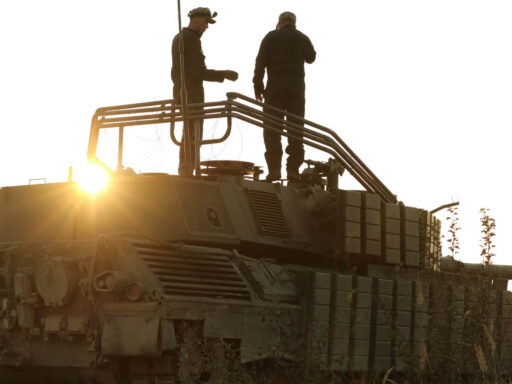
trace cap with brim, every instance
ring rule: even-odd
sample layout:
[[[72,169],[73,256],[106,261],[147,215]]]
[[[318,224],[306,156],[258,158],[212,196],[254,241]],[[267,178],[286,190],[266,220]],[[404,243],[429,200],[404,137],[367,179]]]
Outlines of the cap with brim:
[[[207,17],[208,19],[208,23],[213,24],[217,22],[213,18],[217,16],[217,12],[213,12],[213,15],[211,12],[209,8],[203,7],[199,7],[192,10],[188,13],[188,17],[192,18],[195,17]]]
[[[279,22],[284,21],[282,20],[292,21],[294,25],[296,22],[296,16],[294,13],[286,11],[286,12],[281,13],[279,16]]]

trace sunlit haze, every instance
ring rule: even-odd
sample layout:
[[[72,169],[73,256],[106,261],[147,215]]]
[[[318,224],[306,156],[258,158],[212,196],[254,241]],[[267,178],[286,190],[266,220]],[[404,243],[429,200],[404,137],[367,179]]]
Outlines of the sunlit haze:
[[[407,205],[431,210],[441,205],[460,200],[460,225],[461,259],[479,262],[479,208],[486,207],[497,221],[496,263],[512,263],[512,207],[508,181],[511,156],[509,133],[512,126],[512,2],[487,0],[376,1],[258,1],[211,0],[207,1],[182,1],[184,26],[188,23],[186,13],[196,6],[206,6],[219,13],[216,24],[211,26],[201,38],[207,66],[213,69],[230,69],[239,71],[238,82],[205,83],[206,101],[222,100],[230,90],[253,97],[252,82],[254,62],[261,40],[276,25],[278,14],[287,9],[297,14],[297,27],[311,38],[317,52],[317,62],[306,66],[306,118],[335,130],[340,136],[398,198]],[[48,182],[66,181],[69,167],[80,168],[87,164],[86,154],[91,118],[97,107],[171,98],[171,40],[178,30],[176,1],[170,0],[136,1],[132,0],[44,1],[27,0],[0,2],[0,92],[1,120],[0,138],[0,186],[27,184],[29,179],[45,177]],[[127,164],[137,172],[177,172],[178,149],[170,141],[167,127],[158,126],[127,131]],[[246,160],[264,166],[262,132],[237,121],[228,143],[202,148],[202,158]],[[116,160],[115,137],[107,135],[97,148],[104,161]],[[220,136],[225,128],[225,121],[205,123],[205,137]],[[355,182],[343,176],[340,186],[349,189],[359,188]],[[324,156],[307,149],[305,157],[326,160]],[[444,212],[437,215],[444,220]]]

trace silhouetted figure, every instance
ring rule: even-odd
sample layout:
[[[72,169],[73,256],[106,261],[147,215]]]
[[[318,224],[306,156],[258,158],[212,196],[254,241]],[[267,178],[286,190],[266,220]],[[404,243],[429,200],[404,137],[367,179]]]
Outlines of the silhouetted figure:
[[[305,35],[296,29],[296,15],[290,12],[283,12],[279,17],[277,29],[270,32],[263,38],[256,60],[253,82],[256,99],[276,107],[304,118],[305,106],[304,62],[313,63],[316,57],[316,53],[310,39]],[[264,140],[266,148],[265,157],[268,168],[267,182],[281,179],[281,162],[283,153],[280,134],[264,128]],[[304,148],[301,142],[292,138],[288,138],[288,145],[285,151],[288,155],[287,164],[287,177],[291,180],[298,178],[299,167],[304,162]],[[264,107],[264,111],[283,118],[283,115]],[[262,80],[267,69],[267,83],[265,88]],[[303,125],[291,117],[288,121]]]
[[[212,14],[209,8],[200,7],[190,11],[188,15],[190,19],[189,26],[182,29],[184,50],[185,84],[187,92],[187,104],[204,103],[204,94],[203,81],[223,82],[225,78],[232,81],[238,80],[238,73],[230,70],[215,70],[207,69],[200,39],[210,24],[214,24],[217,13]],[[181,82],[179,44],[179,33],[174,38],[172,44],[172,64],[171,75],[174,86],[173,89],[173,98],[181,105]],[[189,163],[185,162],[184,155],[183,144],[180,148],[180,154],[179,175],[192,175],[194,169],[193,165],[195,161],[195,153],[191,154]],[[189,142],[194,141],[194,120],[189,120],[187,132],[183,131],[183,135],[187,135]],[[202,107],[189,107],[189,113],[193,113],[198,110],[202,110]],[[200,131],[202,136],[203,119],[199,119],[201,124]]]

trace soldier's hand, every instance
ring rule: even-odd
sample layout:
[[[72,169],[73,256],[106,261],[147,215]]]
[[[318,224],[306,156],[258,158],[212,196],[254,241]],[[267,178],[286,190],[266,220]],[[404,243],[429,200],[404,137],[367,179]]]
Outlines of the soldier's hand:
[[[230,70],[225,70],[224,73],[225,78],[232,81],[236,81],[238,78],[238,73],[234,71]]]
[[[255,91],[255,97],[258,101],[263,102],[263,94],[261,92]]]

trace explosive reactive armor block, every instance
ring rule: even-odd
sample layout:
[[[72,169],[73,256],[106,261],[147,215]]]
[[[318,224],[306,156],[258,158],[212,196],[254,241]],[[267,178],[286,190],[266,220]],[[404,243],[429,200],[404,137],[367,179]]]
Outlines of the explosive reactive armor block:
[[[337,196],[337,214],[341,223],[337,235],[341,252],[360,263],[365,262],[416,267],[424,266],[428,263],[430,269],[438,268],[440,257],[440,222],[431,213],[412,207],[408,207],[401,204],[394,204],[384,203],[378,195],[361,191],[340,191]]]
[[[469,338],[468,333],[475,332],[486,336],[483,342],[489,344],[501,357],[501,364],[509,364],[512,351],[512,293],[489,287],[488,299],[484,305],[481,301],[481,284],[484,280],[468,280],[452,281],[450,274],[435,275],[426,273],[419,280],[393,279],[322,272],[311,273],[313,295],[310,303],[311,339],[308,345],[312,355],[311,364],[327,370],[386,372],[392,366],[395,371],[403,372],[429,360],[436,359],[439,353],[446,350],[457,351]],[[476,325],[470,320],[479,310],[485,321]],[[470,353],[474,352],[471,344]]]

